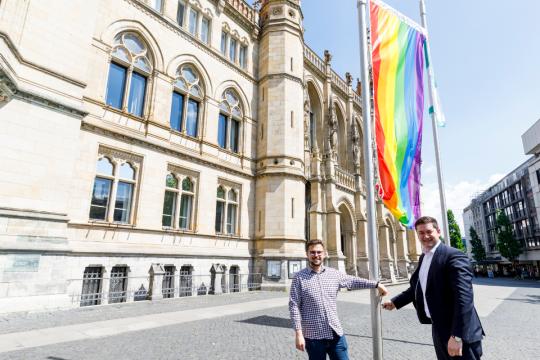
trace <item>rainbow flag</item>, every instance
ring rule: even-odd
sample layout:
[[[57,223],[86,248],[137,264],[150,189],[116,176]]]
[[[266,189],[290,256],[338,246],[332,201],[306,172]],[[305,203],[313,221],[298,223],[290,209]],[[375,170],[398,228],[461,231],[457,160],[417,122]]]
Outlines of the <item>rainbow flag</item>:
[[[421,148],[424,102],[424,51],[426,38],[421,28],[383,3],[372,0],[370,4],[370,12],[375,117],[375,130],[380,181],[379,188],[384,204],[400,222],[409,227],[413,226],[414,222],[420,215],[420,182]]]

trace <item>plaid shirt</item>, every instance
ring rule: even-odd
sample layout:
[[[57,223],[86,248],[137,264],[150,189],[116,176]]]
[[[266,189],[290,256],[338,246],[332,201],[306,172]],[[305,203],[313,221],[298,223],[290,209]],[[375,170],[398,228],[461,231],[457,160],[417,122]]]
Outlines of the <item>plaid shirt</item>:
[[[337,295],[340,288],[356,289],[367,288],[375,288],[377,283],[373,281],[360,278],[344,274],[333,268],[321,267],[319,274],[308,267],[297,273],[292,282],[290,293],[289,309],[294,329],[298,330],[302,329],[304,337],[310,339],[333,339],[332,329],[341,337],[343,334],[343,330],[337,315]]]

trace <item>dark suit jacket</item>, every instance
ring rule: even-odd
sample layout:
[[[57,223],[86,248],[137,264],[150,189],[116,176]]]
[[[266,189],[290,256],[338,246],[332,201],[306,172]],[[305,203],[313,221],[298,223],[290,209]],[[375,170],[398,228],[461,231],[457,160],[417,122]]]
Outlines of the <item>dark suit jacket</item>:
[[[472,281],[473,276],[468,259],[464,253],[454,248],[445,245],[441,243],[434,253],[428,275],[426,287],[426,299],[430,313],[431,319],[426,316],[421,285],[419,279],[419,272],[424,256],[420,257],[419,264],[410,280],[410,286],[407,290],[393,298],[392,301],[398,309],[412,302],[415,308],[419,319],[422,324],[432,323],[437,333],[445,342],[451,336],[457,336],[469,343],[481,340],[484,334],[480,320],[474,307]]]

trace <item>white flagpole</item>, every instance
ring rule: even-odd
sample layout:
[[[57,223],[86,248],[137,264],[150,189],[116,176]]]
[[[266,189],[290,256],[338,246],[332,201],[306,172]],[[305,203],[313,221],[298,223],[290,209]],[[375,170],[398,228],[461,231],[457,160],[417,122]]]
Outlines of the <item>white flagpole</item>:
[[[434,105],[436,94],[434,80],[433,67],[431,63],[431,58],[427,25],[426,13],[424,0],[420,0],[420,11],[422,26],[424,29],[426,36],[426,46],[427,58],[429,62],[428,71],[428,88],[431,106],[430,113],[432,121],[433,135],[438,179],[442,222],[442,228],[444,240],[448,246],[450,245],[449,230],[447,215],[447,211],[441,163],[438,136],[438,126],[436,121],[435,104]]]
[[[364,125],[363,139],[364,161],[366,172],[367,211],[368,239],[368,249],[370,280],[379,281],[379,253],[377,237],[376,218],[375,204],[374,173],[372,143],[370,82],[369,71],[367,35],[366,10],[369,0],[357,0],[359,26],[360,56],[360,69],[361,85],[362,113]],[[371,289],[371,317],[373,349],[373,359],[378,360],[383,360],[382,349],[382,337],[381,314],[380,297],[378,296],[377,289]]]

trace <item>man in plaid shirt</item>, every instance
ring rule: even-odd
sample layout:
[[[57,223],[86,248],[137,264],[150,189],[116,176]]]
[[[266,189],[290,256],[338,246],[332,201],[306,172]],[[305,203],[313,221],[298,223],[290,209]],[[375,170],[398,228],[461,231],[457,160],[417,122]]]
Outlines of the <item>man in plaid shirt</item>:
[[[340,288],[356,289],[369,288],[377,288],[380,296],[384,296],[388,293],[384,285],[377,282],[344,274],[333,268],[324,267],[325,249],[321,240],[311,240],[306,243],[306,250],[309,266],[297,273],[292,282],[290,293],[289,309],[296,335],[295,343],[298,350],[302,351],[306,350],[310,360],[325,360],[327,353],[331,360],[348,360],[347,343],[337,313],[337,295]]]

